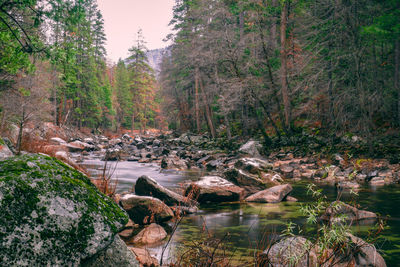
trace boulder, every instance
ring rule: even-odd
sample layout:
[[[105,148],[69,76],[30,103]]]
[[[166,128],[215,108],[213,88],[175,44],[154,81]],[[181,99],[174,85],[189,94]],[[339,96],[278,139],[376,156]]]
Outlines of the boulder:
[[[280,185],[272,187],[256,193],[244,199],[248,202],[252,202],[271,203],[277,203],[282,201],[292,190],[292,186],[289,184],[283,184],[285,185]]]
[[[0,161],[12,156],[13,156],[13,154],[11,150],[9,149],[8,145],[4,142],[2,138],[0,136]]]
[[[266,161],[256,158],[241,158],[235,163],[235,167],[242,170],[249,172],[249,173],[258,175],[262,172],[272,168],[272,165]]]
[[[374,246],[355,236],[348,234],[348,241],[342,246],[340,251],[333,255],[329,255],[333,252],[329,249],[324,251],[324,257],[329,259],[324,263],[318,263],[318,261],[321,257],[312,243],[305,238],[297,236],[285,238],[276,243],[262,253],[259,259],[259,266],[272,266],[276,267],[297,266],[321,266],[326,267],[330,266],[341,267],[355,266],[360,267],[366,266],[375,267],[386,267],[386,264],[382,256],[379,254]]]
[[[66,141],[58,137],[52,137],[54,138],[50,138],[50,141],[56,145],[66,145],[67,143]]]
[[[135,254],[136,258],[142,266],[159,266],[159,264],[158,260],[150,255],[149,251],[145,248],[136,248],[130,247],[131,251]]]
[[[167,234],[163,227],[157,224],[153,223],[146,227],[135,236],[133,240],[133,243],[146,245],[158,243],[167,237]]]
[[[292,166],[288,165],[281,165],[280,167],[280,171],[284,177],[285,178],[293,178],[294,174],[294,168]]]
[[[112,267],[116,266],[121,267],[139,267],[140,264],[135,255],[117,235],[111,244],[105,249],[89,259],[88,259],[81,263],[80,267],[99,267],[97,266],[106,267]]]
[[[110,149],[106,150],[105,156],[104,156],[103,160],[106,161],[117,161],[121,160],[121,150],[117,148],[112,148],[114,149]]]
[[[246,193],[246,195],[249,195],[265,189],[267,186],[262,179],[255,175],[250,174],[243,171],[235,168],[227,169],[224,173],[224,177],[228,180],[232,182],[232,183],[245,189]]]
[[[119,231],[129,221],[126,213],[109,198],[102,194],[98,190],[85,175],[56,159],[43,155],[36,155],[29,154],[19,157],[12,157],[5,160],[0,164],[0,248],[0,266],[77,266],[85,259],[90,258],[110,245]]]
[[[311,242],[304,238],[299,236],[285,238],[274,244],[268,249],[261,253],[259,260],[259,266],[272,266],[276,267],[299,266],[316,266],[317,260],[317,256],[314,250],[309,251],[312,246]]]
[[[374,220],[378,217],[375,213],[363,210],[360,210],[354,207],[344,203],[340,201],[335,201],[331,203],[331,204],[326,210],[324,214],[321,217],[322,220],[330,221],[333,222],[352,221],[369,219]]]
[[[135,223],[143,225],[144,224],[149,224],[153,222],[161,223],[168,221],[173,218],[174,215],[172,210],[168,206],[158,199],[156,198],[145,196],[139,196],[132,194],[127,194],[122,196],[120,200],[120,204],[122,208],[126,210],[129,216]]]
[[[80,152],[85,150],[87,151],[91,151],[95,149],[95,147],[94,146],[77,140],[78,141],[75,141],[71,142],[66,145],[70,152]]]
[[[239,148],[239,152],[245,154],[249,155],[252,157],[260,157],[260,153],[258,152],[262,149],[262,145],[257,141],[250,140]]]
[[[337,184],[337,187],[340,189],[357,189],[361,186],[358,183],[349,181],[342,181]]]
[[[164,187],[159,184],[153,179],[147,176],[140,176],[136,182],[135,187],[135,194],[143,196],[151,196],[159,199],[169,206],[194,206],[198,204],[196,202],[188,198],[178,194]]]
[[[191,184],[185,191],[185,195],[192,199],[196,200],[200,203],[215,202],[227,202],[238,201],[244,198],[244,193],[244,189],[243,189],[220,177],[216,176],[205,176],[199,179],[201,180]]]

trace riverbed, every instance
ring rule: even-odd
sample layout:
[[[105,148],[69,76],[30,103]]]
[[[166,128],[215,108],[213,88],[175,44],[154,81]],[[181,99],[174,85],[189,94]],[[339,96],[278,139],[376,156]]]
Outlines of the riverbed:
[[[288,222],[294,222],[303,230],[302,235],[307,236],[314,235],[315,228],[305,226],[305,219],[300,212],[300,206],[314,201],[307,193],[306,185],[312,181],[303,181],[291,183],[293,187],[292,196],[298,199],[298,202],[285,202],[274,204],[227,203],[223,204],[201,205],[199,213],[186,216],[179,225],[169,245],[164,253],[163,263],[176,259],[181,251],[180,247],[209,236],[223,237],[228,233],[225,243],[229,249],[228,253],[232,256],[232,262],[250,260],[258,252],[264,248],[285,229]],[[396,266],[400,260],[400,185],[388,185],[378,187],[364,186],[358,191],[358,195],[342,192],[341,201],[354,201],[363,209],[375,212],[387,219],[387,225],[375,245],[383,256],[388,266]],[[135,162],[122,161],[109,163],[108,173],[118,181],[117,193],[131,191],[138,177],[145,175],[152,177],[165,187],[178,191],[182,187],[182,183],[189,181],[195,181],[206,173],[198,171],[169,171],[161,170],[157,164],[146,164]],[[105,162],[95,159],[89,159],[82,163],[93,177],[101,173]],[[366,239],[373,224],[358,224],[352,227],[355,235]],[[318,184],[330,201],[335,200],[339,192],[333,185]],[[163,244],[155,247],[148,248],[153,255],[160,260]]]

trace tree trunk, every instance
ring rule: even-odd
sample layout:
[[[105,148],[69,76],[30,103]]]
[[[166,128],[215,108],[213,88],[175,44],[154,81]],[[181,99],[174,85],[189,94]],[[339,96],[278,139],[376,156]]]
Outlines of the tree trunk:
[[[207,100],[206,93],[205,93],[201,78],[199,77],[199,83],[201,91],[201,95],[203,99],[205,110],[206,119],[209,126],[212,138],[215,138],[216,136],[215,128],[213,122],[212,117],[212,113],[209,104]]]
[[[23,107],[22,112],[22,116],[19,124],[20,124],[18,136],[17,141],[17,155],[20,155],[21,150],[22,146],[22,141],[23,131],[25,116],[25,110]]]
[[[282,3],[281,20],[280,30],[281,52],[280,50],[281,58],[281,67],[280,71],[281,79],[281,90],[283,101],[284,106],[285,122],[286,127],[290,130],[290,124],[291,120],[290,115],[291,111],[290,110],[290,101],[288,89],[287,76],[287,59],[286,42],[287,42],[286,38],[287,22],[288,4],[288,0],[287,0]]]
[[[394,79],[394,86],[398,93],[398,122],[400,126],[400,88],[399,81],[400,55],[400,41],[398,36],[395,41],[395,60]]]
[[[271,49],[274,53],[277,46],[277,36],[276,38],[277,26],[275,15],[272,19],[271,27],[270,32],[270,43]],[[272,0],[272,6],[273,8],[277,7],[277,0]]]
[[[132,118],[131,130],[132,136],[134,133],[134,128],[135,116],[133,113],[132,115],[131,119]]]
[[[197,133],[200,133],[201,129],[200,120],[200,116],[199,97],[199,71],[197,67],[195,69],[195,116]]]

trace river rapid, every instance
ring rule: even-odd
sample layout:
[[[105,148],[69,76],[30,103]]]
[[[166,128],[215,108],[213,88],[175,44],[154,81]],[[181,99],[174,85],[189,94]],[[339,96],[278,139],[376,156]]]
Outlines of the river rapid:
[[[293,189],[291,195],[299,200],[298,202],[284,202],[275,204],[237,203],[202,205],[199,213],[188,215],[182,220],[177,229],[163,255],[163,262],[175,261],[181,246],[188,244],[203,237],[207,234],[211,234],[221,238],[227,233],[226,245],[229,246],[229,255],[233,255],[232,262],[250,260],[253,255],[264,248],[270,240],[276,237],[286,228],[286,224],[290,221],[295,223],[303,229],[302,235],[307,236],[316,234],[312,227],[304,227],[305,219],[300,212],[300,206],[314,201],[307,194],[306,185],[312,181],[301,181],[292,183]],[[364,209],[377,213],[387,218],[387,225],[375,245],[384,258],[388,266],[397,266],[400,261],[400,185],[387,185],[378,187],[365,186],[360,189],[357,196],[349,193],[342,193],[341,200],[346,201],[354,201]],[[153,178],[160,184],[170,189],[177,190],[187,181],[194,181],[206,174],[198,171],[169,171],[161,170],[157,164],[147,164],[134,162],[122,161],[109,163],[108,171],[118,182],[117,192],[120,193],[132,190],[138,177],[145,175]],[[93,158],[82,163],[93,177],[102,172],[104,162]],[[318,184],[330,201],[336,200],[338,192],[335,186]],[[358,224],[353,226],[354,234],[362,238],[367,238],[371,225]],[[152,255],[160,259],[164,245],[148,248]]]

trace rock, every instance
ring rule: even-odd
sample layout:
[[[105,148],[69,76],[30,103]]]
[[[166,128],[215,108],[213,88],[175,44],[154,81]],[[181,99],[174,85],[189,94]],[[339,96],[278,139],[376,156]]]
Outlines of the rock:
[[[54,138],[50,138],[50,141],[56,145],[66,145],[67,143],[66,141],[62,139],[57,137],[52,137]]]
[[[357,174],[356,176],[356,180],[360,182],[365,182],[366,178],[367,180],[367,175],[363,174],[359,173],[361,174]]]
[[[206,165],[206,167],[207,171],[211,171],[216,170],[220,165],[221,167],[222,163],[220,160],[213,160],[209,162]]]
[[[112,148],[114,149],[110,149],[106,150],[105,156],[104,156],[103,160],[106,161],[119,161],[121,158],[121,150],[117,148]]]
[[[187,169],[187,162],[184,160],[175,157],[171,157],[165,158],[165,156],[162,160],[161,167],[165,169],[183,170]]]
[[[235,163],[235,167],[242,170],[249,172],[249,173],[258,175],[262,172],[272,168],[272,165],[266,161],[256,158],[241,158]]]
[[[114,237],[128,221],[126,213],[109,198],[100,193],[85,175],[80,172],[53,158],[43,155],[35,155],[29,154],[24,156],[7,158],[0,165],[0,266],[78,266],[83,259],[90,258],[108,246],[113,242]]]
[[[153,179],[147,176],[140,176],[136,182],[135,187],[135,194],[143,196],[151,196],[159,199],[169,206],[194,206],[198,204],[196,202],[188,198],[178,194],[164,187],[159,184]]]
[[[109,142],[109,145],[112,146],[118,145],[122,145],[122,143],[123,143],[121,139],[117,138],[113,138],[115,139],[111,139]]]
[[[288,201],[289,202],[296,202],[299,200],[297,198],[290,196],[286,196],[284,200]]]
[[[309,251],[312,246],[311,242],[304,238],[297,236],[285,238],[274,244],[270,248],[266,250],[260,255],[259,264],[258,266],[272,266],[276,267],[297,266],[316,266],[317,260],[317,256],[314,250]]]
[[[294,168],[292,166],[288,165],[281,165],[280,168],[280,170],[282,174],[285,178],[293,178],[293,176]]]
[[[89,151],[94,150],[94,146],[80,141],[75,141],[71,142],[66,145],[70,152],[80,152],[84,150]]]
[[[320,219],[333,222],[352,221],[368,219],[376,220],[377,216],[375,213],[363,210],[359,210],[356,208],[340,201],[335,201],[331,203],[330,207],[327,208],[324,215],[322,215]]]
[[[379,254],[374,246],[357,237],[353,235],[349,234],[349,237],[351,241],[356,247],[355,251],[356,251],[355,255],[350,255],[354,258],[348,263],[343,265],[343,267],[350,266],[361,266],[382,267],[386,267],[386,264],[382,256]],[[346,257],[341,257],[344,258]]]
[[[140,263],[141,265],[146,266],[159,266],[159,263],[157,259],[151,256],[147,249],[145,248],[136,248],[130,247],[131,251],[135,254],[136,258]]]
[[[265,189],[267,186],[262,179],[255,175],[249,174],[235,168],[227,169],[224,173],[224,177],[231,182],[236,185],[242,187],[246,190],[246,195],[249,195]]]
[[[250,140],[239,148],[239,152],[245,154],[249,155],[252,157],[259,157],[260,155],[259,151],[262,149],[262,145],[257,141]]]
[[[8,145],[4,142],[2,138],[0,136],[0,161],[3,160],[4,160],[12,156],[13,156],[13,154],[11,150],[9,149]]]
[[[159,226],[158,224],[152,223],[141,231],[134,237],[133,242],[137,244],[142,244],[146,245],[158,243],[167,237],[167,234],[163,227]]]
[[[248,202],[252,202],[271,203],[277,203],[282,201],[292,190],[292,186],[290,184],[286,184],[284,185],[280,185],[272,187],[256,193],[244,199]]]
[[[129,216],[135,223],[141,224],[149,224],[153,222],[157,222],[160,223],[168,221],[173,218],[174,215],[172,211],[168,206],[158,199],[156,198],[145,196],[139,196],[132,194],[127,194],[122,196],[120,200],[120,204],[122,208],[126,210]]]
[[[259,266],[272,266],[276,267],[297,266],[321,266],[326,267],[330,266],[341,267],[355,266],[386,267],[386,264],[382,256],[377,252],[375,247],[361,239],[350,234],[348,234],[348,241],[341,246],[340,252],[331,256],[332,250],[328,249],[323,252],[325,257],[331,258],[331,260],[322,265],[318,265],[318,259],[320,259],[322,255],[318,255],[314,245],[305,238],[297,236],[285,238],[276,243],[262,253],[259,259]]]
[[[337,187],[340,189],[356,189],[360,187],[360,185],[358,183],[349,181],[342,181],[337,184]]]
[[[205,176],[199,179],[201,180],[191,184],[185,191],[185,195],[192,199],[196,200],[200,203],[213,202],[227,202],[238,201],[242,199],[244,195],[244,189],[243,189],[220,177],[216,176]]]
[[[85,267],[99,267],[97,266],[106,267],[116,267],[114,266],[123,267],[139,267],[140,265],[139,261],[137,260],[135,255],[117,235],[113,241],[108,247],[91,258],[82,262],[80,266]]]
[[[383,177],[375,177],[371,179],[370,182],[371,185],[385,185],[386,181],[385,183],[385,178]]]

